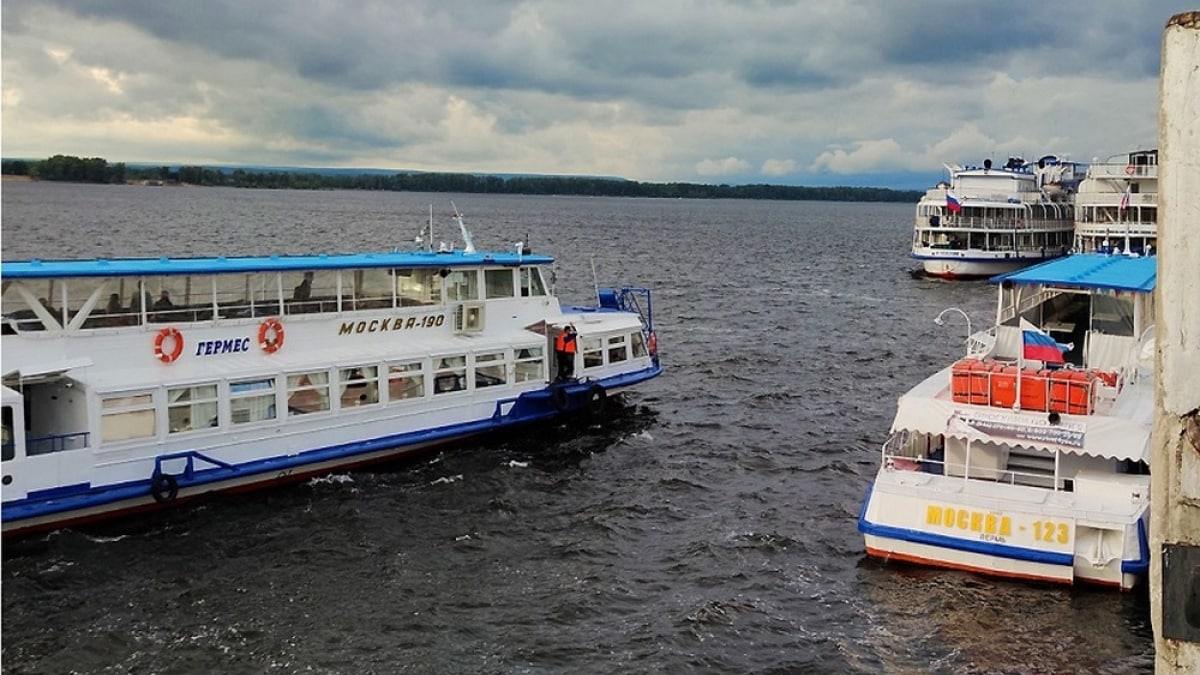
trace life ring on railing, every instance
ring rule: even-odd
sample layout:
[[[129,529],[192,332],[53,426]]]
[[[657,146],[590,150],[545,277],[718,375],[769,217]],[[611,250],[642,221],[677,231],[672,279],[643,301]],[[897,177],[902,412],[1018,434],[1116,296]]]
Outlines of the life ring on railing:
[[[1125,173],[1128,175],[1132,175],[1136,172],[1136,168],[1132,165],[1127,165],[1125,168]]]
[[[160,330],[157,334],[154,341],[154,353],[156,358],[165,363],[173,363],[181,354],[184,347],[184,340],[180,331],[173,327],[167,327]],[[172,348],[170,352],[164,350],[164,342],[169,339],[172,340]]]
[[[155,501],[160,504],[167,504],[173,501],[177,497],[178,491],[178,483],[173,475],[162,473],[158,473],[153,477],[150,487],[150,492]]]
[[[551,401],[555,409],[560,412],[566,412],[570,405],[569,397],[565,387],[558,386],[560,387],[554,387],[551,391]]]
[[[263,351],[269,355],[279,350],[283,346],[285,333],[282,323],[277,318],[268,318],[260,326],[258,333],[258,342]]]
[[[596,418],[600,417],[605,413],[607,396],[605,388],[598,384],[593,384],[588,390],[588,396],[586,406],[586,410],[589,416]]]
[[[657,344],[657,336],[655,331],[650,331],[648,338],[648,351],[651,356],[656,356],[658,347]]]

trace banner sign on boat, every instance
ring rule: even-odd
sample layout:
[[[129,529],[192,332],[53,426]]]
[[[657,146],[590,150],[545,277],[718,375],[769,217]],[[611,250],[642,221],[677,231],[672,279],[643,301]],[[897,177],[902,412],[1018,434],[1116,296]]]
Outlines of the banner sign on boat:
[[[1085,425],[1064,421],[1052,425],[1046,420],[1032,420],[1025,416],[997,411],[976,411],[966,412],[957,409],[948,422],[947,433],[968,435],[972,432],[997,438],[1056,445],[1078,449],[1084,447]]]

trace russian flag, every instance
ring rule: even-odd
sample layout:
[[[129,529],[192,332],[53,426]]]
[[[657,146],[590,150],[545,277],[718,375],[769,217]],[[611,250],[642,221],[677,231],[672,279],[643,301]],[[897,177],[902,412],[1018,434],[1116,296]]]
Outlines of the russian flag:
[[[1067,347],[1056,342],[1051,336],[1036,330],[1024,329],[1022,333],[1023,347],[1023,359],[1038,360],[1046,363],[1061,364],[1066,363],[1063,354]]]
[[[959,212],[962,208],[961,202],[959,198],[951,189],[946,192],[947,207],[951,212],[955,213]]]

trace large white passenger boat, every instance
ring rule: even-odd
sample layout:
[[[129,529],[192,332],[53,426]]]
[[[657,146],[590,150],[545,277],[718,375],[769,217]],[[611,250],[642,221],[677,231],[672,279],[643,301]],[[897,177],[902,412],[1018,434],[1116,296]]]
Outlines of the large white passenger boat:
[[[1075,252],[1113,252],[1143,255],[1152,255],[1156,250],[1158,223],[1157,204],[1158,182],[1158,150],[1144,150],[1110,157],[1103,162],[1095,162],[1089,165],[1085,179],[1081,182],[1076,199]]]
[[[1078,164],[1045,155],[1035,163],[1012,157],[1001,167],[994,167],[988,158],[981,167],[946,164],[949,179],[928,190],[917,205],[911,256],[921,261],[925,275],[944,278],[982,278],[996,275],[1064,255],[1069,249],[1074,226],[1073,195],[1084,169]]]
[[[570,414],[600,415],[609,395],[661,374],[647,288],[600,289],[595,307],[562,307],[542,274],[554,259],[525,251],[474,252],[464,227],[464,250],[188,259],[33,260],[2,263],[3,359],[3,531],[5,536],[49,529],[182,502],[206,493],[266,486],[398,457],[487,432]],[[577,349],[569,357],[574,371],[559,378],[555,342],[569,324],[577,328]]]
[[[869,556],[961,569],[999,576],[1067,583],[1082,581],[1130,589],[1148,570],[1149,451],[1154,409],[1153,362],[1155,259],[1122,256],[1074,255],[1000,277],[998,320],[994,327],[970,336],[967,356],[920,383],[900,398],[890,437],[883,446],[881,466],[861,510],[858,524]]]

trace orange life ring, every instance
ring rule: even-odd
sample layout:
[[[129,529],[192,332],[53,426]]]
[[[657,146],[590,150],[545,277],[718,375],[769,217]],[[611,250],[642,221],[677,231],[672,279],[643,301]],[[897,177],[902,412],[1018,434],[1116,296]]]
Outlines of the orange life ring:
[[[181,354],[184,347],[184,340],[180,331],[173,327],[168,327],[160,330],[155,337],[154,346],[154,353],[156,358],[165,363],[173,363]],[[171,339],[173,344],[172,350],[169,352],[165,351],[163,347],[164,343],[167,339]]]
[[[1136,171],[1135,167],[1132,165],[1127,165],[1125,168],[1125,173],[1128,175],[1133,175]]]
[[[657,339],[656,332],[650,331],[648,339],[648,351],[651,356],[657,356]]]
[[[277,318],[270,318],[261,323],[258,333],[258,342],[263,351],[268,354],[272,354],[280,349],[284,342],[284,329],[282,324]]]

